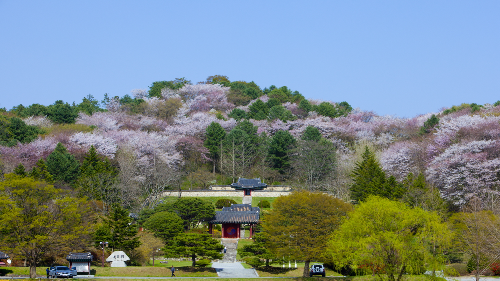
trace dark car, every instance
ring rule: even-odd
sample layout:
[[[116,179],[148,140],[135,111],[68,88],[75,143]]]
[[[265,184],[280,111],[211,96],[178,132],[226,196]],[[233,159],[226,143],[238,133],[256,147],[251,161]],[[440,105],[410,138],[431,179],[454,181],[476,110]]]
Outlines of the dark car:
[[[326,274],[324,266],[321,264],[315,264],[311,266],[310,271],[310,277],[312,277],[314,275],[322,275],[322,277],[325,277],[325,273]]]
[[[72,278],[77,275],[77,272],[75,267],[74,267],[71,269],[65,266],[54,266],[56,267],[52,267],[49,272],[49,277],[54,278]]]

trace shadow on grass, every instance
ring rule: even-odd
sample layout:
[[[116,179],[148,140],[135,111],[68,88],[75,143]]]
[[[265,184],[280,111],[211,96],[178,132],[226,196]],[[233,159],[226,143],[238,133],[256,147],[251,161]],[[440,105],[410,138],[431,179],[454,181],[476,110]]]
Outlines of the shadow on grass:
[[[13,273],[13,271],[9,269],[0,269],[0,276],[6,276],[8,274]]]
[[[296,268],[288,268],[276,267],[268,266],[270,267],[263,266],[265,267],[259,267],[258,270],[268,273],[275,274],[282,274],[287,273],[287,272],[296,270]]]
[[[187,266],[185,267],[177,267],[176,270],[180,270],[184,272],[195,273],[216,273],[216,272],[215,268],[207,267],[195,267]]]

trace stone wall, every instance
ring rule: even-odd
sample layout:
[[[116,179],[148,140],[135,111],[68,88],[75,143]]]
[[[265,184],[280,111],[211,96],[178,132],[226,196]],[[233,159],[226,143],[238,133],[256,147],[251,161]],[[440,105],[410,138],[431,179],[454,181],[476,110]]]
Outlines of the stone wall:
[[[196,190],[192,191],[182,191],[180,197],[243,197],[243,191],[239,190],[237,191],[233,190],[229,191],[200,190]],[[273,191],[264,190],[260,191],[252,191],[252,197],[274,197],[285,196],[289,195],[292,191]],[[161,197],[172,196],[179,197],[179,191],[170,191],[168,192],[164,192]]]
[[[269,186],[262,191],[273,191],[277,192],[286,191],[291,191],[291,187],[289,186]],[[234,191],[235,189],[228,185],[213,185],[215,186],[210,186],[209,189],[213,191]]]

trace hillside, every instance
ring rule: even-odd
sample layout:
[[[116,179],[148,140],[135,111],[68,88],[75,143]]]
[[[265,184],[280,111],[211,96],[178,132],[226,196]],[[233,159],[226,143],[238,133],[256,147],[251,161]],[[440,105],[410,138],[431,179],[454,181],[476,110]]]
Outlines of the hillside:
[[[423,174],[428,183],[439,189],[443,198],[459,206],[473,196],[492,199],[496,196],[500,170],[500,108],[498,102],[493,105],[464,104],[408,119],[377,115],[373,112],[353,108],[346,102],[307,100],[299,93],[284,87],[278,88],[274,86],[262,89],[253,82],[231,81],[225,76],[210,76],[205,83],[193,85],[185,79],[155,82],[148,90],[134,90],[132,96],[105,98],[102,106],[91,96],[84,98],[82,103],[70,105],[59,101],[50,106],[34,104],[27,107],[21,105],[0,115],[0,146],[2,173],[11,173],[21,163],[26,171],[32,171],[39,159],[46,160],[60,142],[81,165],[93,145],[99,155],[106,158],[115,171],[113,184],[114,196],[130,208],[138,209],[155,204],[155,196],[166,188],[204,188],[211,184],[227,184],[241,177],[259,177],[270,183],[286,183],[299,188],[327,191],[344,200],[350,200],[351,174],[366,146],[373,151],[385,173],[403,185],[409,174]],[[84,173],[67,182],[58,179],[55,184],[60,187],[82,189]],[[86,193],[91,198],[104,200],[102,189]]]

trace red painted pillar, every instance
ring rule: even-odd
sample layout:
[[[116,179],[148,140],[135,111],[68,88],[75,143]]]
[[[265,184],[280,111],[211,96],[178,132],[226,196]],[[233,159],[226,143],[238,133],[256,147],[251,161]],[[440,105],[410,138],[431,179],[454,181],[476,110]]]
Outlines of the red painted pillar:
[[[210,223],[209,226],[209,234],[213,234],[213,224]]]
[[[222,224],[221,231],[222,231],[221,238],[225,238],[225,231],[224,224]]]
[[[241,229],[240,231],[241,224],[238,224],[237,231],[237,238],[240,238],[240,233]]]

